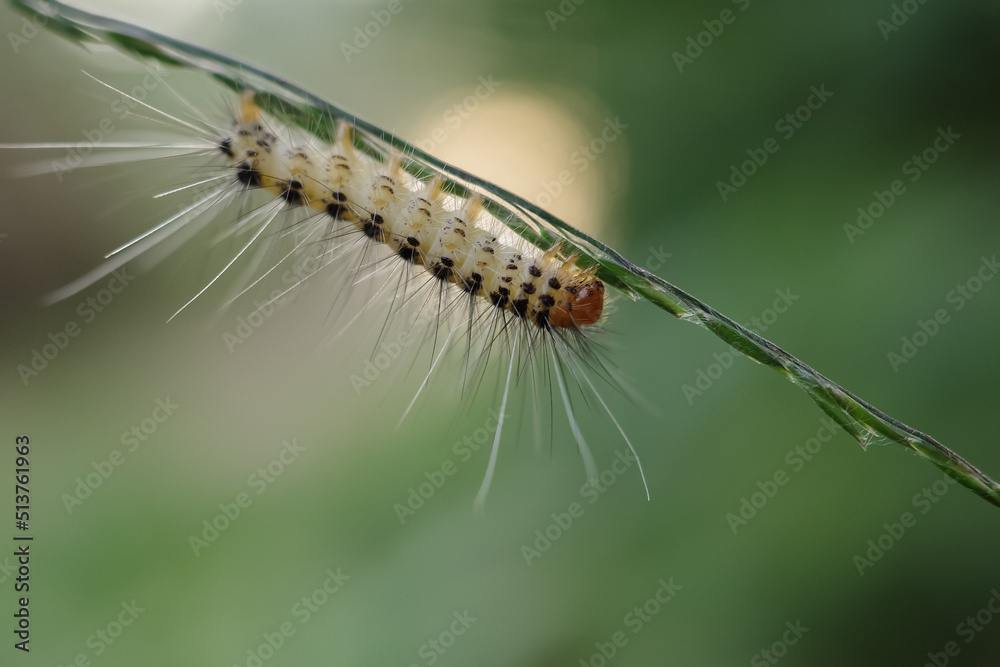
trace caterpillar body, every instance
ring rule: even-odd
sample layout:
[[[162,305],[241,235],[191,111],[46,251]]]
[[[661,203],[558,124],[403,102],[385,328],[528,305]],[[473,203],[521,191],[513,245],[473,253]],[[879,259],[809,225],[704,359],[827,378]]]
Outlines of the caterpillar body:
[[[574,257],[560,258],[557,248],[534,256],[502,243],[491,230],[475,224],[482,215],[481,197],[470,197],[459,210],[448,210],[441,179],[415,183],[415,191],[405,185],[402,153],[384,165],[360,153],[353,145],[351,124],[343,122],[329,156],[306,144],[288,147],[267,127],[251,92],[245,92],[232,131],[219,142],[219,149],[232,163],[236,179],[247,187],[261,187],[286,200],[290,206],[305,205],[335,219],[349,222],[371,239],[387,246],[402,259],[424,267],[432,275],[534,324],[543,331],[551,327],[573,329],[598,322],[603,309],[604,285],[594,277],[594,269],[577,270]]]

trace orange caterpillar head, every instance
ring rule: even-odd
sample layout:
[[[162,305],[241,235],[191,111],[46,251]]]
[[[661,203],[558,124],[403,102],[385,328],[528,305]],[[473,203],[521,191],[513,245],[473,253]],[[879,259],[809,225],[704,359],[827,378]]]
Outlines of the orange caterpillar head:
[[[586,281],[578,285],[565,289],[569,298],[565,300],[559,300],[551,310],[549,316],[549,322],[552,326],[575,329],[580,326],[594,324],[599,320],[602,314],[605,290],[605,286],[600,280],[588,276]]]

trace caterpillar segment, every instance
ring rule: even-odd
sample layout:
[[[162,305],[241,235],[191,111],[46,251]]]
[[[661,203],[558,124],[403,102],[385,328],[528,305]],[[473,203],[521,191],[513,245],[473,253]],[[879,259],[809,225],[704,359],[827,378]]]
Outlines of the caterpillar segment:
[[[543,253],[530,253],[499,241],[495,234],[480,223],[484,215],[481,197],[475,195],[463,201],[459,208],[451,208],[440,177],[417,183],[413,191],[407,185],[399,154],[383,164],[355,149],[350,123],[340,122],[334,144],[325,152],[310,144],[288,147],[270,130],[260,108],[255,104],[252,91],[243,94],[231,133],[218,146],[235,171],[235,178],[247,188],[262,188],[296,206],[306,206],[353,225],[372,240],[386,245],[402,259],[424,268],[436,278],[451,283],[494,306],[530,322],[542,329],[555,328],[575,330],[600,321],[606,289],[592,268],[582,270],[575,265],[576,256],[563,257],[558,246]]]

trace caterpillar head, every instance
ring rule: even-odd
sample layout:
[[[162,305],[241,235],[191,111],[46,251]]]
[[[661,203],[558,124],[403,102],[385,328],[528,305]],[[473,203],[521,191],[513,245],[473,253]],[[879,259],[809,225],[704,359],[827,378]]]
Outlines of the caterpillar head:
[[[558,300],[550,312],[549,323],[553,326],[575,329],[580,326],[594,324],[600,319],[603,309],[605,285],[599,280],[588,275],[584,282],[566,288],[564,292],[568,298]]]

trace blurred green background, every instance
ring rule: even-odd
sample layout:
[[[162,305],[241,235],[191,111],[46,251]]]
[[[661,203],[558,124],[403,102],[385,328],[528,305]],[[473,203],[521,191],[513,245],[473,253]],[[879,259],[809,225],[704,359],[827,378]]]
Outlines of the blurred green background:
[[[488,459],[484,450],[464,461],[454,446],[483,427],[497,398],[490,386],[466,404],[444,383],[398,431],[394,426],[422,377],[427,355],[402,362],[358,397],[348,379],[362,370],[381,316],[365,317],[331,345],[331,283],[312,283],[231,353],[224,339],[254,307],[245,300],[217,315],[226,293],[218,289],[168,325],[163,322],[210,278],[226,251],[184,250],[136,278],[90,322],[77,307],[102,284],[46,309],[40,297],[97,265],[104,254],[171,212],[148,196],[191,179],[183,170],[117,168],[21,179],[10,175],[36,155],[2,152],[2,471],[13,468],[15,434],[32,437],[32,652],[23,656],[6,633],[2,664],[69,665],[81,655],[95,665],[254,665],[254,652],[268,665],[855,665],[997,664],[1000,620],[987,606],[999,585],[1000,512],[964,489],[942,485],[936,468],[893,447],[862,449],[841,431],[803,465],[786,456],[820,430],[822,413],[783,378],[740,357],[691,401],[684,393],[728,349],[710,335],[647,305],[620,300],[605,337],[616,363],[651,408],[608,397],[642,457],[653,500],[647,502],[634,466],[591,505],[573,440],[559,417],[538,448],[528,426],[505,441],[485,515],[471,508]],[[996,430],[1000,281],[989,281],[959,310],[947,296],[999,250],[1000,2],[900,3],[916,11],[886,39],[878,25],[895,11],[889,2],[602,3],[413,1],[348,61],[342,45],[389,5],[379,2],[90,2],[84,5],[238,57],[286,76],[382,127],[541,203],[743,323],[765,315],[780,289],[799,297],[764,335],[893,416],[940,439],[993,476],[1000,475]],[[108,97],[79,70],[128,86],[142,71],[124,57],[87,52],[45,33],[1,47],[3,141],[76,141],[108,114]],[[16,370],[72,320],[82,332],[27,386]],[[725,202],[716,185],[771,136],[781,147]],[[601,470],[609,469],[622,445],[612,425],[598,415],[582,418]],[[898,178],[907,189],[867,231],[850,241],[844,228]],[[887,357],[941,308],[950,318],[910,361],[894,370]],[[242,492],[251,504],[197,556],[189,541]],[[915,183],[901,169],[948,127],[961,136]],[[71,512],[63,500],[115,450],[125,461]],[[455,472],[403,523],[394,508],[450,461]],[[615,118],[628,127],[594,161],[574,162],[573,153]],[[789,136],[775,124],[808,100],[813,85],[834,94]],[[132,452],[121,437],[153,416],[158,398],[179,406]],[[725,11],[734,19],[679,71],[675,58]],[[305,449],[262,488],[255,471],[272,463],[292,438]],[[199,76],[170,81],[208,108],[224,99]],[[339,570],[350,579],[305,619],[301,604]],[[729,520],[762,486],[776,493],[735,533]],[[100,639],[131,601],[145,610],[109,644]],[[502,84],[473,110],[455,111],[489,75]],[[1,609],[11,626],[13,577],[0,570]],[[524,553],[546,529],[559,538],[528,565]],[[24,30],[21,16],[3,7],[0,28],[7,38]],[[856,561],[880,541],[891,547],[861,575]],[[573,181],[551,202],[542,194],[564,169]],[[258,649],[283,626],[294,630],[274,653]],[[565,531],[551,526],[576,501],[583,511]],[[654,600],[663,580],[681,587],[663,608]],[[0,479],[4,509],[13,502],[12,474]]]

